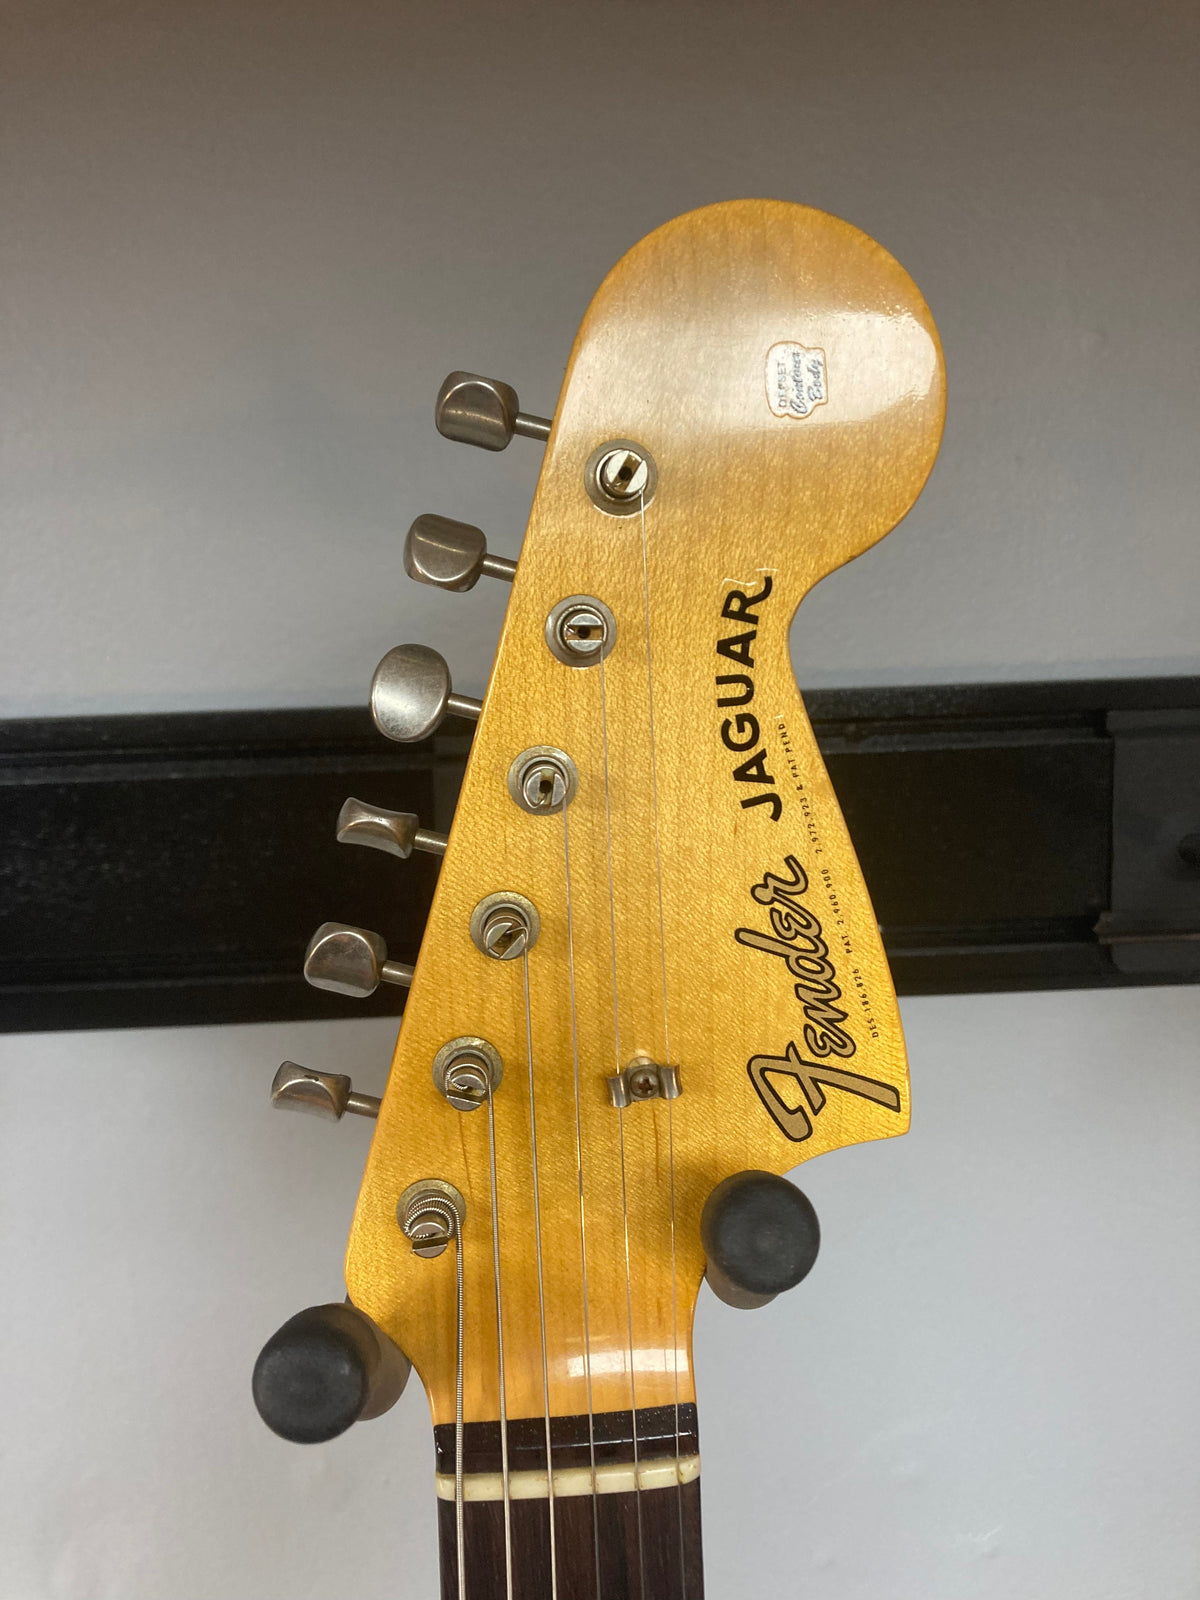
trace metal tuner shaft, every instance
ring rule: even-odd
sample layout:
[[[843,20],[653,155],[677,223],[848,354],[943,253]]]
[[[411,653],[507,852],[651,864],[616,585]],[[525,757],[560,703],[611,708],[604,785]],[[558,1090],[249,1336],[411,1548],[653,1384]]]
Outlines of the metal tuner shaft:
[[[549,437],[552,420],[521,412],[516,391],[505,383],[467,372],[454,371],[443,381],[435,406],[435,421],[438,431],[446,438],[494,451],[505,449],[515,434],[544,441]]]
[[[387,737],[400,742],[415,742],[433,733],[448,712],[478,721],[482,708],[481,700],[452,692],[449,669],[443,657],[430,648],[415,643],[396,646],[383,657],[373,677],[370,696],[371,713],[378,730]]]
[[[476,526],[428,512],[416,518],[409,530],[404,547],[404,564],[407,575],[415,581],[453,592],[463,592],[473,588],[482,575],[511,583],[516,575],[516,562],[488,552],[485,534]]]
[[[414,975],[413,967],[405,963],[389,960],[386,943],[381,936],[371,931],[335,922],[325,922],[316,930],[307,948],[303,970],[306,981],[313,987],[358,998],[367,998],[382,981],[404,987],[410,986]]]

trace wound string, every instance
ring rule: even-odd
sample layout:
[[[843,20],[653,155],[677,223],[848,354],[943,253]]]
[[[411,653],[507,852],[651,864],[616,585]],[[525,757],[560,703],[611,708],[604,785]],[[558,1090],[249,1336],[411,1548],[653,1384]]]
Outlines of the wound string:
[[[508,1449],[506,1395],[498,1208],[498,1193],[493,1085],[489,1073],[487,1093],[490,1187],[498,1362],[498,1378],[501,1466],[505,1544],[506,1600],[513,1600],[513,1581],[510,1478]]]
[[[457,1568],[459,1600],[466,1600],[464,1491],[464,1276],[461,1219],[456,1208],[448,1207],[446,1216],[453,1217],[456,1269],[456,1405],[455,1432],[455,1504]]]
[[[543,1263],[541,1236],[533,1051],[530,1008],[529,958],[527,945],[522,957],[530,1119],[530,1138],[532,1169],[532,1193],[536,1250],[538,1298],[544,1406],[545,1439],[548,1487],[551,1600],[557,1600],[556,1525],[556,1507],[552,1448]]]
[[[566,923],[574,1085],[575,1135],[578,1193],[582,1295],[584,1365],[587,1401],[589,1460],[591,1479],[596,1600],[601,1600],[599,1517],[596,1484],[595,1435],[589,1321],[585,1205],[582,1145],[580,1070],[574,956],[568,807],[565,803],[562,810],[566,904]]]
[[[641,1593],[645,1595],[644,1527],[639,1462],[635,1354],[633,1326],[624,1118],[627,1110],[618,1109],[618,1123],[625,1278],[633,1460],[638,1539],[639,1570]],[[612,850],[612,820],[605,661],[602,653],[599,665],[601,697],[606,835],[614,1020],[615,1073],[619,1075],[623,1066],[621,1049],[614,879]]]
[[[665,938],[654,700],[653,665],[645,497],[640,495],[639,516],[641,535],[645,645],[646,650],[651,786],[664,1035],[664,1064],[671,1064]],[[678,1300],[673,1099],[666,1100],[668,1128],[669,1212],[672,1306],[672,1346],[674,1381],[674,1434],[676,1464],[680,1458]],[[677,1501],[681,1583],[686,1600],[686,1570],[683,1513],[683,1485],[677,1478]]]

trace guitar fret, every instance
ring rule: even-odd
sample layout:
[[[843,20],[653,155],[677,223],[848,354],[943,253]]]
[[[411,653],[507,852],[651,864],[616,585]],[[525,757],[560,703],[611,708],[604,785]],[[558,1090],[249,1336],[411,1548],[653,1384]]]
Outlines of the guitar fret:
[[[598,1566],[600,1600],[703,1600],[699,1479],[672,1491],[570,1496],[555,1500],[558,1593],[566,1600],[596,1600]],[[466,1592],[470,1600],[506,1600],[505,1533],[501,1501],[465,1503]],[[511,1502],[513,1600],[546,1600],[551,1592],[549,1561],[549,1500],[544,1498]],[[442,1600],[458,1600],[454,1503],[438,1499]]]
[[[561,1467],[590,1467],[594,1454],[595,1463],[631,1463],[634,1459],[634,1413],[627,1411],[596,1412],[590,1420],[586,1414],[551,1417],[551,1437],[556,1477]],[[694,1403],[681,1403],[677,1411],[673,1405],[637,1409],[636,1434],[638,1459],[687,1458],[699,1455],[697,1411]],[[523,1470],[539,1470],[544,1474],[546,1468],[545,1423],[542,1416],[512,1419],[508,1423],[508,1456],[511,1475]],[[463,1470],[467,1474],[500,1473],[501,1465],[499,1422],[469,1422],[465,1425]],[[437,1474],[453,1476],[455,1465],[454,1425],[445,1423],[435,1428]]]

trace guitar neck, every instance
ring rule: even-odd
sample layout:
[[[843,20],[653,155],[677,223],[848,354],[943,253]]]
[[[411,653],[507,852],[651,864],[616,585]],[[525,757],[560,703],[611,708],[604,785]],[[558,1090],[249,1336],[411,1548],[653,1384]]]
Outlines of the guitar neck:
[[[464,1578],[461,1594],[468,1600],[601,1600],[703,1600],[698,1439],[695,1405],[679,1405],[549,1419],[554,1493],[547,1474],[546,1419],[524,1418],[508,1422],[507,1499],[499,1422],[465,1425],[462,1457]],[[442,1600],[460,1600],[455,1428],[446,1424],[435,1428]]]

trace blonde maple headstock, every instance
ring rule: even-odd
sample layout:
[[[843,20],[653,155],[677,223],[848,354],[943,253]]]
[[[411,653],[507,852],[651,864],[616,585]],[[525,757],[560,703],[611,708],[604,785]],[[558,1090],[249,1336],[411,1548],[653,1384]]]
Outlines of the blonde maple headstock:
[[[782,1173],[821,1150],[903,1132],[908,1120],[907,1067],[892,985],[868,896],[791,671],[787,636],[796,605],[817,580],[882,537],[916,500],[940,444],[945,386],[937,330],[914,284],[884,249],[843,221],[798,205],[750,200],[696,210],[649,235],[611,271],[584,318],[559,400],[502,635],[367,1164],[346,1265],[350,1297],[394,1338],[421,1372],[437,1423],[455,1419],[456,1298],[453,1253],[422,1260],[397,1225],[397,1199],[418,1179],[440,1179],[463,1195],[465,1418],[498,1418],[497,1275],[500,1281],[508,1418],[630,1409],[691,1399],[690,1325],[704,1265],[698,1221],[706,1198],[720,1180],[751,1167]],[[448,1040],[485,1038],[504,1066],[490,1109],[456,1110],[434,1086],[433,1063]],[[493,960],[472,941],[472,916],[487,895],[515,893],[536,906],[539,934],[523,957]],[[568,754],[578,782],[566,809],[537,815],[515,801],[508,782],[516,758],[541,746]],[[570,666],[547,643],[547,621],[573,596],[604,602],[616,637]],[[681,1095],[612,1106],[608,1081],[641,1059],[677,1070]],[[612,500],[596,482],[598,454],[633,445],[635,456],[614,458],[611,491],[647,456],[647,489]]]

